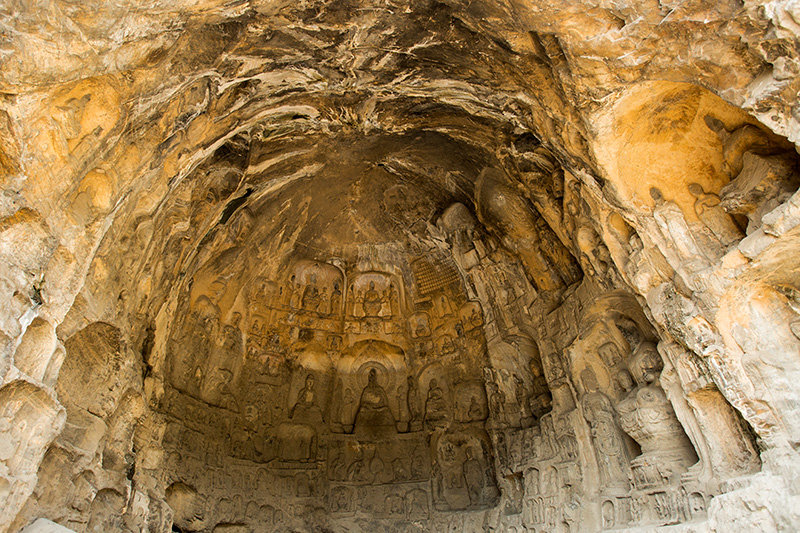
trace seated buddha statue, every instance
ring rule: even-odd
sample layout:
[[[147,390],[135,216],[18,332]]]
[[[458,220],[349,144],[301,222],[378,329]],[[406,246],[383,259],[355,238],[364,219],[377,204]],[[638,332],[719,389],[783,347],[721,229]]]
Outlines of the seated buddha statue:
[[[395,421],[388,404],[388,399],[385,391],[378,383],[376,370],[374,368],[369,371],[367,384],[363,390],[355,419],[355,434],[383,434],[396,432]]]
[[[376,288],[374,281],[370,281],[368,290],[363,294],[363,304],[365,315],[368,317],[375,317],[379,316],[383,302],[383,298]]]
[[[448,414],[449,412],[443,391],[438,385],[435,379],[431,379],[425,405],[424,421],[427,426],[432,427],[438,427],[445,424],[449,418]]]
[[[304,387],[299,391],[296,403],[292,408],[290,412],[290,419],[294,422],[312,424],[318,424],[322,422],[322,414],[320,408],[316,406],[315,398],[316,394],[314,389],[315,381],[313,374],[307,374]]]

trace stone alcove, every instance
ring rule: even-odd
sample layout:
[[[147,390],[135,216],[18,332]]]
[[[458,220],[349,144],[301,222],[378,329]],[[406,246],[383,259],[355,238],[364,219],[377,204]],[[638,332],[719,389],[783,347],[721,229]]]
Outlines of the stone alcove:
[[[796,108],[797,17],[792,8],[634,2],[603,6],[547,1],[422,2],[180,3],[132,10],[91,1],[79,6],[55,0],[51,8],[71,21],[56,28],[47,14],[17,4],[0,12],[13,29],[16,60],[0,57],[0,168],[4,180],[0,216],[0,379],[0,530],[20,531],[42,517],[75,531],[645,531],[667,525],[683,531],[790,530],[797,525],[799,328],[797,115]]]

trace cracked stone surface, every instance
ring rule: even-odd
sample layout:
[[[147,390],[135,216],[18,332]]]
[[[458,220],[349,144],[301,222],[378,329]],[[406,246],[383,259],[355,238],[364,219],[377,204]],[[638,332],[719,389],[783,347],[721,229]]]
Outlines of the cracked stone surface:
[[[489,0],[189,1],[11,0],[0,12],[0,531],[160,532],[419,531],[793,531],[800,527],[800,192],[800,48],[800,3],[789,1],[617,1]]]

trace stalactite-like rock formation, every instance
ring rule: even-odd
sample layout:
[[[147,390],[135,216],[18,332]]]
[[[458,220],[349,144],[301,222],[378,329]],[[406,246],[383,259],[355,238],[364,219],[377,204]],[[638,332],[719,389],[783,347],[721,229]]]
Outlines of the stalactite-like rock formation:
[[[676,531],[792,531],[800,527],[800,170],[797,147],[800,142],[800,9],[789,2],[564,2],[547,0],[401,1],[186,1],[120,2],[51,0],[0,5],[0,473],[0,531],[260,532],[285,531],[650,531],[669,524]]]

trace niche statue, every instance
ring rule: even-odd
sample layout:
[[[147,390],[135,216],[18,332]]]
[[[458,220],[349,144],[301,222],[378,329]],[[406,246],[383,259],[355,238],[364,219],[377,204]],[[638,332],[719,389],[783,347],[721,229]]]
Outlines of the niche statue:
[[[388,399],[385,390],[378,383],[376,370],[374,368],[369,371],[367,384],[362,392],[359,405],[355,419],[355,428],[356,434],[383,434],[396,432],[395,421],[388,404]]]
[[[584,416],[589,423],[602,483],[606,486],[620,486],[628,489],[629,483],[629,455],[623,434],[614,419],[614,409],[608,397],[600,391],[596,376],[590,368],[585,368],[580,375],[585,392],[581,400]]]
[[[448,407],[442,390],[438,385],[436,379],[431,379],[426,399],[424,421],[429,428],[442,426],[448,421]]]
[[[416,379],[412,376],[408,376],[407,380],[406,401],[409,414],[409,422],[410,426],[416,428],[421,421],[422,415],[419,400],[419,393]]]
[[[309,374],[306,378],[304,387],[299,391],[297,400],[290,411],[290,421],[280,424],[277,429],[278,453],[280,460],[291,462],[309,462],[314,461],[316,457],[318,436],[316,428],[322,424],[323,420],[321,411],[315,403],[315,381],[313,375]]]
[[[617,406],[621,428],[641,446],[642,454],[634,459],[632,463],[634,483],[638,489],[667,483],[671,480],[677,481],[676,475],[683,472],[698,459],[695,452],[662,388],[657,383],[663,364],[654,344],[644,341],[636,350],[629,366],[637,385]]]
[[[484,473],[485,468],[478,459],[474,458],[474,453],[472,447],[467,447],[465,450],[466,459],[463,465],[464,478],[465,478],[469,495],[470,505],[478,505],[482,503],[482,495],[485,483]]]
[[[314,375],[309,374],[306,378],[305,385],[300,391],[298,395],[297,401],[290,411],[290,418],[292,421],[311,424],[317,424],[322,423],[322,415],[320,410],[315,403],[315,398],[316,394],[314,389],[315,383]]]
[[[370,281],[368,289],[363,296],[363,307],[366,317],[375,317],[379,316],[384,300],[379,292],[376,290],[374,281]]]

